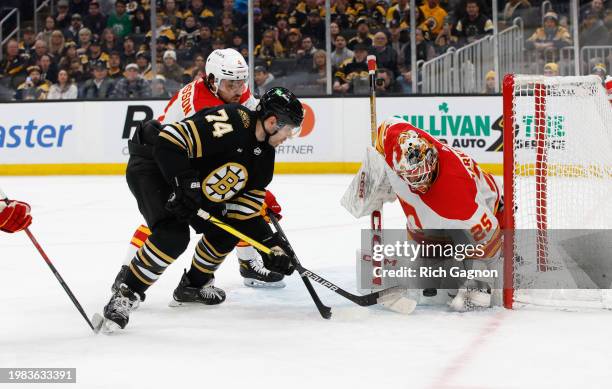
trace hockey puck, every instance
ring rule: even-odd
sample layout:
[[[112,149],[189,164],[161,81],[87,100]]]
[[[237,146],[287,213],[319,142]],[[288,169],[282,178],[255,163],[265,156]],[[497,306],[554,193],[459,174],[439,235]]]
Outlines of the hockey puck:
[[[433,297],[437,295],[437,289],[435,288],[425,288],[427,289],[423,289],[423,296],[428,297]]]

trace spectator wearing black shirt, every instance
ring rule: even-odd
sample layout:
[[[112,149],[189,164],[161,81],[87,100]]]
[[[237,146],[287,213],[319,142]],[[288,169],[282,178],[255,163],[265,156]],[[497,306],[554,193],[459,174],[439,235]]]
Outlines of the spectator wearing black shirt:
[[[23,31],[23,38],[19,45],[19,49],[21,53],[29,57],[34,52],[35,35],[34,30],[30,27],[26,27]]]
[[[10,39],[5,46],[5,54],[0,64],[0,79],[8,79],[8,86],[14,89],[24,81],[26,77],[27,60],[19,51],[19,43],[14,39]]]
[[[374,35],[373,45],[370,52],[376,56],[377,66],[379,68],[385,68],[393,73],[393,80],[398,73],[397,57],[397,53],[392,47],[388,46],[388,40],[387,36],[384,32],[380,31]]]
[[[264,32],[261,44],[257,45],[254,50],[254,58],[261,59],[270,62],[272,59],[284,57],[284,49],[282,45],[276,38],[276,34],[275,30],[269,29]]]
[[[100,61],[104,62],[105,64],[108,63],[109,58],[108,54],[102,51],[100,43],[98,39],[93,39],[89,47],[87,55],[88,59],[88,62],[84,69],[85,73],[90,73],[93,65]]]
[[[111,50],[114,51],[119,51],[121,54],[123,64],[124,63],[132,63],[136,62],[136,57],[137,53],[134,41],[132,37],[129,36],[124,39],[123,44],[123,50]]]
[[[263,21],[262,16],[262,12],[260,8],[254,8],[253,13],[254,35],[255,44],[258,45],[261,41],[263,33],[267,28],[267,25]],[[239,30],[242,35],[246,37],[248,36],[248,24],[244,24]]]
[[[367,86],[368,78],[368,66],[366,61],[368,53],[368,46],[363,43],[356,43],[354,50],[354,57],[346,60],[338,69],[335,74],[335,78],[333,86],[334,93],[350,93],[355,91],[355,85]],[[356,91],[361,93],[361,90]]]
[[[134,16],[132,20],[132,24],[133,32],[137,34],[145,34],[151,30],[150,16],[142,6],[138,6],[134,13]],[[158,14],[158,17],[164,17],[160,14]]]
[[[118,38],[113,29],[107,27],[103,32],[101,38],[101,47],[104,52],[108,54],[112,51],[119,50],[120,46]]]
[[[69,10],[71,14],[75,14],[86,15],[88,11],[89,0],[70,0]]]
[[[376,94],[381,96],[400,93],[402,92],[401,88],[396,84],[394,73],[389,69],[384,68],[380,68],[376,73],[376,82],[375,84]]]
[[[83,28],[82,18],[80,14],[72,14],[71,19],[70,26],[63,31],[64,37],[69,41],[74,41],[78,43],[78,35],[79,31]]]
[[[599,18],[597,13],[588,8],[583,14],[583,24],[580,33],[580,37],[579,41],[582,46],[604,46],[610,44],[610,36],[603,20]]]
[[[57,76],[58,70],[56,65],[49,54],[43,54],[39,59],[37,65],[39,66],[42,80],[47,80],[52,84],[57,83]]]
[[[285,50],[285,54],[287,58],[298,58],[298,53],[301,49],[302,43],[302,36],[300,31],[296,28],[291,28],[288,33],[285,45],[284,46]]]
[[[420,28],[415,29],[416,51],[416,60],[419,61],[420,60],[427,61],[431,59],[435,56],[435,51],[430,42],[425,39],[423,32]],[[410,43],[406,43],[403,47],[400,53],[398,63],[399,61],[400,72],[404,73],[411,70],[411,47]]]
[[[59,0],[57,3],[57,11],[54,17],[56,28],[59,28],[61,30],[67,29],[69,27],[71,20],[71,15],[69,11],[69,4],[68,0]]]
[[[458,37],[460,44],[464,45],[472,42],[485,36],[493,33],[493,24],[491,20],[480,12],[480,6],[478,0],[468,0],[466,3],[466,16],[460,19],[455,26],[453,33],[454,36]]]
[[[29,61],[30,64],[36,64],[42,55],[47,54],[49,54],[49,50],[48,46],[46,42],[42,40],[37,40],[34,45],[34,52],[30,58]],[[60,31],[57,31],[57,32],[60,38],[61,36],[62,42],[62,46],[63,44],[63,36]]]
[[[100,9],[100,5],[97,0],[92,0],[89,4],[88,10],[90,11],[85,15],[83,19],[83,24],[93,32],[93,34],[100,35],[106,26],[107,22],[107,17],[102,13]]]
[[[122,63],[121,59],[121,55],[119,51],[114,51],[109,54],[108,71],[108,76],[115,81],[123,77]]]
[[[192,15],[196,17],[200,23],[213,24],[215,23],[215,15],[213,10],[207,7],[208,4],[210,4],[210,0],[207,0],[207,4],[204,4],[203,0],[191,0],[189,6],[183,15],[185,17]]]
[[[199,27],[197,24],[196,18],[192,15],[185,18],[183,28],[180,32],[178,38],[178,42],[181,48],[185,49],[189,49],[193,48],[196,43],[198,39],[198,35],[200,34]]]
[[[370,33],[369,27],[367,22],[367,18],[361,17],[357,20],[356,25],[357,31],[357,35],[350,39],[349,38],[348,47],[349,49],[354,51],[355,46],[360,42],[366,46],[372,46],[372,36]]]
[[[297,57],[296,70],[304,72],[308,72],[312,68],[313,60],[313,55],[317,50],[313,42],[312,38],[308,36],[303,36],[302,41],[301,50],[298,50]]]
[[[298,3],[295,8],[291,13],[289,19],[289,23],[291,27],[296,27],[298,28],[302,26],[306,23],[308,15],[313,10],[317,12],[321,15],[323,10],[317,5],[317,0],[306,0]]]
[[[325,26],[320,15],[318,10],[311,10],[308,14],[307,20],[301,30],[303,36],[309,36],[313,38],[318,46],[324,46],[325,42]]]
[[[195,54],[199,53],[207,57],[212,50],[212,44],[213,40],[212,35],[212,30],[210,26],[205,24],[200,27],[199,31],[199,35],[197,39],[196,44],[193,48],[192,53]]]

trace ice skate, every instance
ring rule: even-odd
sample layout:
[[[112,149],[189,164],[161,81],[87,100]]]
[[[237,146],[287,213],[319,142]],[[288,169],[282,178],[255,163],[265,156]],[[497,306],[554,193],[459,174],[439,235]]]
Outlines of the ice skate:
[[[283,274],[269,270],[265,268],[260,258],[256,259],[251,259],[245,260],[239,259],[240,267],[240,273],[243,278],[244,285],[257,288],[283,288],[286,286],[283,280],[284,276]]]
[[[226,296],[223,290],[214,286],[214,277],[203,286],[201,287],[196,287],[190,286],[190,281],[185,271],[180,282],[173,294],[173,299],[168,305],[172,307],[182,306],[191,303],[197,303],[207,305],[218,305],[225,301]]]
[[[112,294],[118,291],[120,285],[124,283],[130,270],[128,265],[122,265],[120,270],[115,279],[111,287]],[[140,302],[144,302],[146,298],[146,294],[142,292],[142,296],[140,296]],[[133,308],[136,309],[137,307]]]
[[[125,328],[129,321],[129,316],[132,311],[138,307],[140,300],[138,293],[133,292],[127,285],[121,284],[118,289],[113,295],[108,303],[104,308],[104,317],[105,319],[102,325],[102,332],[109,333],[115,332],[116,330]]]

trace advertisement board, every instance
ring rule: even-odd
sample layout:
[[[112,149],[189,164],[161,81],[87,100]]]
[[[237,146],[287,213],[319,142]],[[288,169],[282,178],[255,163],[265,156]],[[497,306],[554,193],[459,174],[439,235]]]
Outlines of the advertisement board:
[[[122,174],[128,158],[127,141],[138,122],[156,117],[163,111],[166,101],[74,101],[69,102],[11,103],[0,105],[0,174]],[[305,110],[303,129],[299,137],[287,141],[277,149],[277,171],[281,173],[348,173],[356,171],[367,147],[371,143],[369,100],[365,98],[304,98],[303,102]],[[501,172],[501,147],[502,143],[501,96],[470,96],[466,97],[406,97],[377,99],[377,118],[379,123],[385,118],[392,116],[400,117],[432,134],[452,146],[461,148],[487,169]]]

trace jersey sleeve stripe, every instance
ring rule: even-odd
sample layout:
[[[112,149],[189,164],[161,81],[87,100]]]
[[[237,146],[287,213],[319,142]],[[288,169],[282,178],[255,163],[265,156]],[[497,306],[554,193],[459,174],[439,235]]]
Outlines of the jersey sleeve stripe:
[[[257,196],[250,193],[244,193],[242,196],[251,200],[259,203],[263,203],[265,200],[265,196]]]
[[[183,136],[186,142],[188,147],[189,155],[191,158],[193,155],[193,142],[182,122],[178,122],[171,125],[176,128]]]
[[[183,144],[178,140],[173,137],[173,136],[166,132],[160,132],[159,136],[164,138],[181,148],[187,151],[187,149],[185,145]]]
[[[246,220],[251,219],[255,217],[261,216],[259,212],[253,213],[243,213],[238,211],[234,211],[228,210],[227,215],[227,219]]]
[[[200,137],[194,122],[191,120],[187,120],[186,122],[190,129],[196,144],[196,152],[195,157],[197,158],[201,158],[203,154],[203,150]]]
[[[266,191],[264,190],[250,190],[249,193],[259,196],[265,197]]]
[[[232,202],[236,201],[244,204],[248,206],[253,209],[255,209],[258,211],[260,211],[263,205],[263,202],[261,202],[253,201],[247,198],[243,197],[239,197],[234,200],[233,198],[231,201]]]

